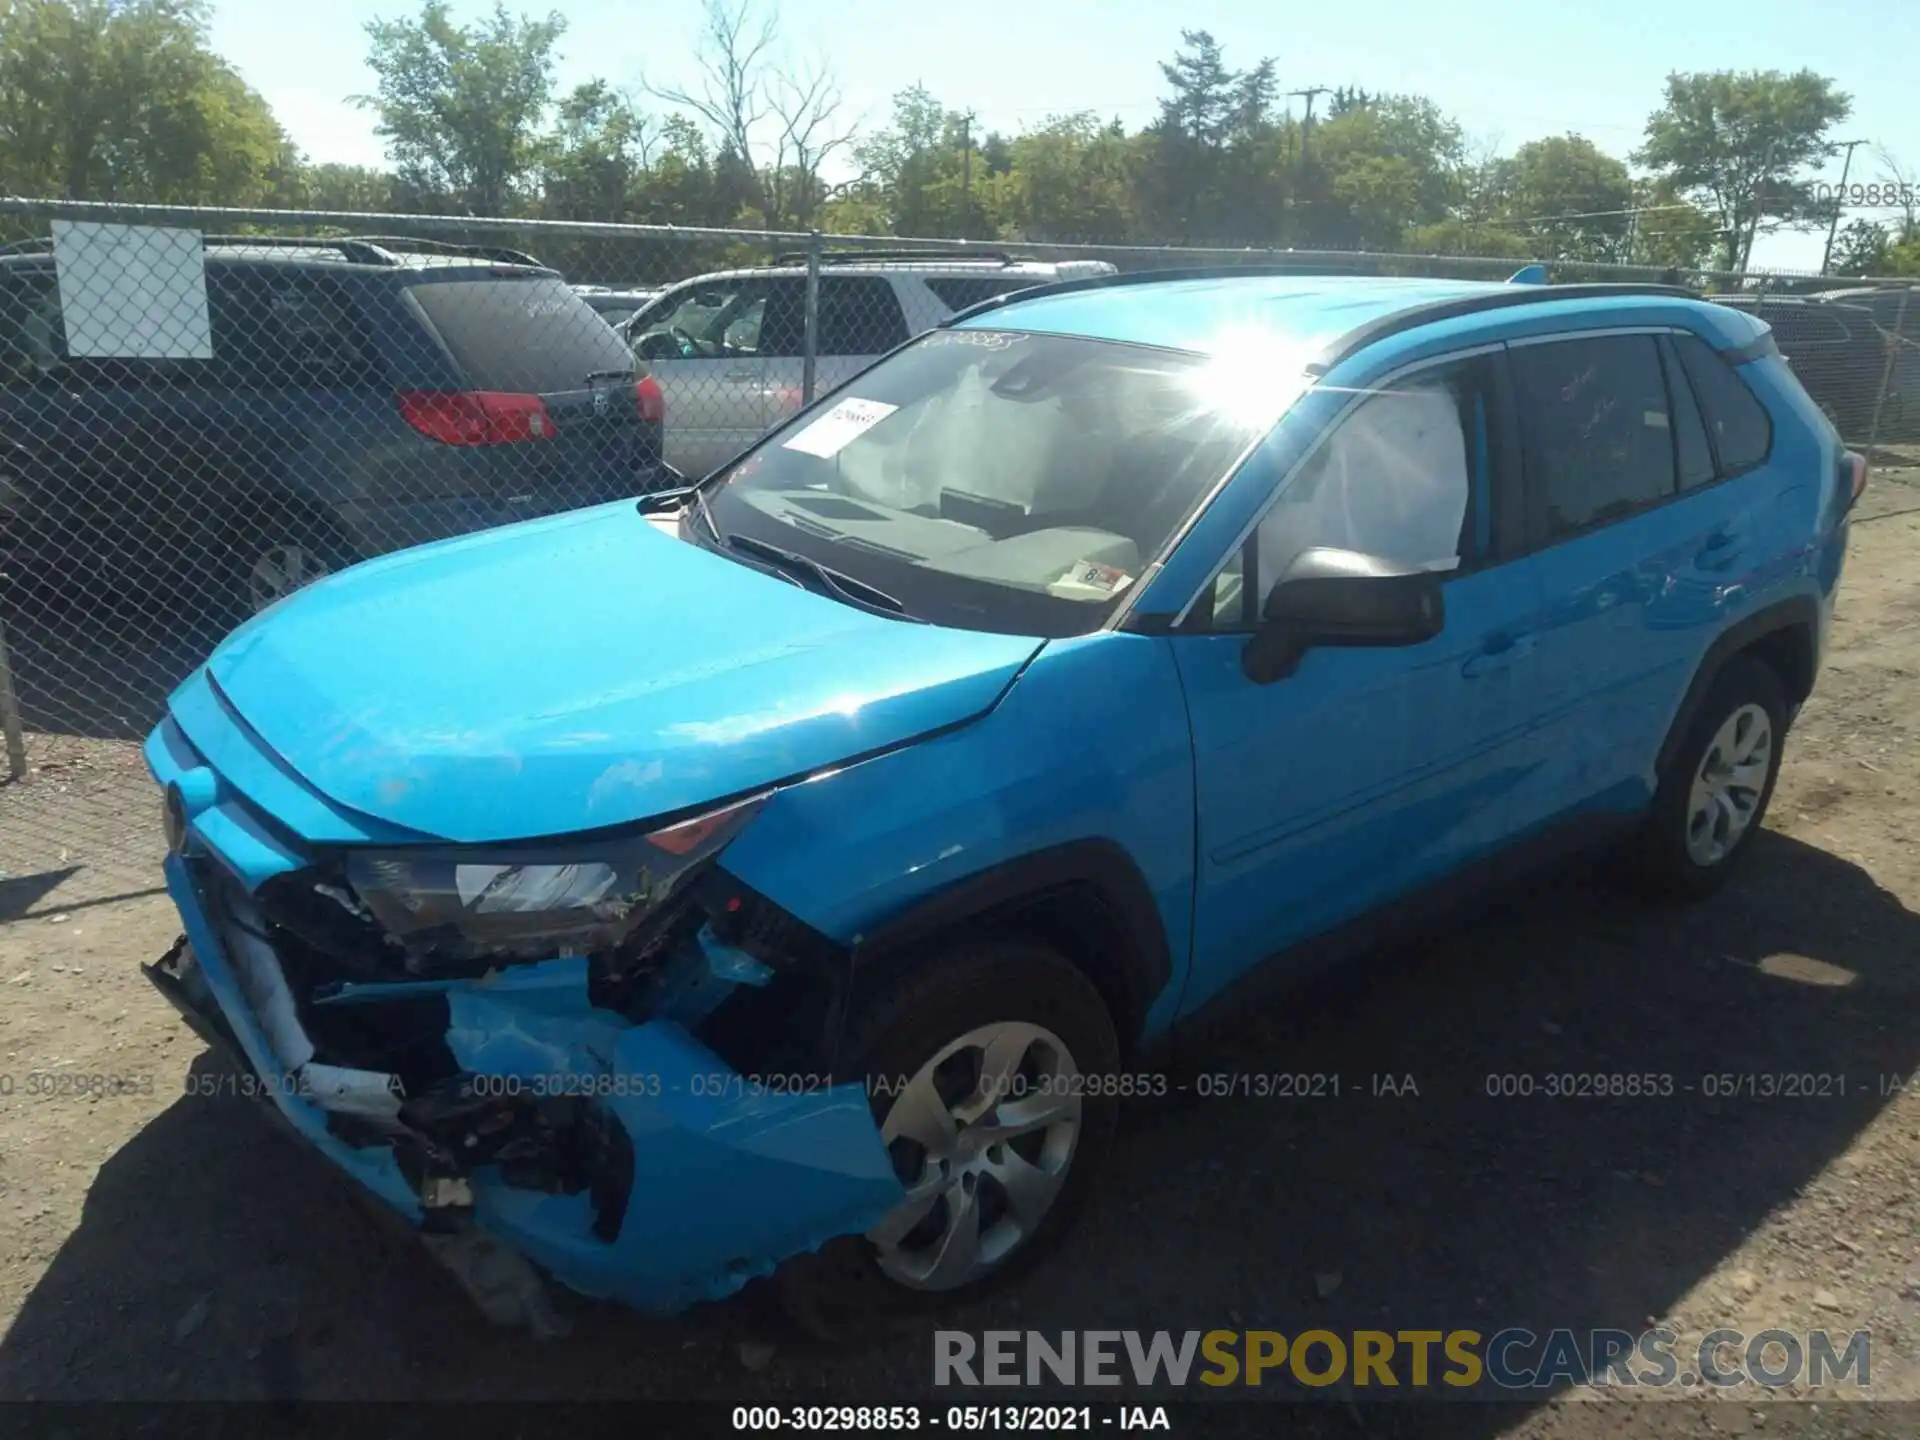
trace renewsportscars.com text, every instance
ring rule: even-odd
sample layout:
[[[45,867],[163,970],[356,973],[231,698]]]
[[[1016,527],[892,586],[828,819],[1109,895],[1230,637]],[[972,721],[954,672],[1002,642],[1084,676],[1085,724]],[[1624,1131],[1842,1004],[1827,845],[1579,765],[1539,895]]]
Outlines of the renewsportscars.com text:
[[[1270,1330],[1150,1331],[935,1331],[933,1357],[935,1386],[1258,1386],[1267,1383],[1325,1387],[1341,1382],[1375,1391],[1429,1388],[1527,1390],[1586,1384],[1659,1388],[1852,1384],[1864,1388],[1871,1385],[1871,1333],[1715,1330],[1685,1347],[1673,1330],[1535,1330],[1513,1326],[1489,1333],[1476,1330],[1306,1330],[1291,1335]]]

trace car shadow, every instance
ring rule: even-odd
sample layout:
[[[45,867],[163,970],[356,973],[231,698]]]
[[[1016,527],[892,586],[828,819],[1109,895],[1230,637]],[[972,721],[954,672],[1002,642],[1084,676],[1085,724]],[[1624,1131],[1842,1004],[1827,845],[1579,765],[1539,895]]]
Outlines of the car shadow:
[[[1643,1329],[1687,1303],[1708,1323],[1741,1324],[1688,1293],[1839,1156],[1887,1103],[1882,1079],[1920,1070],[1920,920],[1860,868],[1791,838],[1764,833],[1732,886],[1711,902],[1680,911],[1625,904],[1595,876],[1571,872],[1448,933],[1351,963],[1209,1039],[1196,1074],[1338,1076],[1338,1093],[1283,1099],[1271,1084],[1215,1086],[1131,1107],[1114,1157],[1063,1251],[1006,1291],[950,1314],[945,1323],[968,1330],[1435,1329]],[[955,1401],[1005,1398],[1006,1392],[933,1391],[931,1319],[854,1348],[827,1349],[780,1330],[754,1295],[665,1322],[580,1302],[572,1335],[549,1343],[489,1328],[408,1236],[366,1216],[339,1179],[242,1099],[188,1095],[176,1100],[98,1170],[80,1220],[0,1342],[0,1394],[49,1397],[605,1399]],[[1549,1076],[1670,1076],[1635,1098],[1549,1098]],[[1447,1433],[1490,1437],[1519,1419],[1514,1405],[1445,1405]],[[1817,1098],[1763,1098],[1733,1076],[1844,1075]],[[1269,1374],[1261,1398],[1308,1398],[1288,1376]],[[1393,1434],[1389,1411],[1370,1409],[1367,1427]]]

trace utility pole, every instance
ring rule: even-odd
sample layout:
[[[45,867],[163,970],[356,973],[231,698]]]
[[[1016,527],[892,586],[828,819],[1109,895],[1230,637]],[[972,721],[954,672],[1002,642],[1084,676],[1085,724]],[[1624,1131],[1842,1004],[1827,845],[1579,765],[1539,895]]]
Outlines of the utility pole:
[[[1852,154],[1855,148],[1867,142],[1862,140],[1851,140],[1846,142],[1837,142],[1844,146],[1845,154],[1841,178],[1835,196],[1833,213],[1823,255],[1820,274],[1825,277],[1829,272],[1829,267],[1845,192]]]
[[[970,200],[971,178],[971,127],[976,117],[973,111],[968,111],[961,119],[963,146],[963,182],[961,223],[964,238],[970,237],[971,225],[971,205]]]
[[[1305,112],[1301,132],[1301,164],[1303,169],[1307,158],[1310,128],[1313,122],[1313,108],[1315,99],[1320,95],[1331,93],[1330,87],[1313,86],[1300,90],[1287,92],[1290,97],[1303,97],[1305,101]]]

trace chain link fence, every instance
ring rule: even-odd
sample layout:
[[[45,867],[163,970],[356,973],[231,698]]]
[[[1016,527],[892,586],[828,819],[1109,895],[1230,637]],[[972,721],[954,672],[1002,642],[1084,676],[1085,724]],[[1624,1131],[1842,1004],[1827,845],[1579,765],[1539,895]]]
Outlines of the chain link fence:
[[[0,919],[58,889],[59,905],[152,887],[161,844],[156,800],[138,750],[173,688],[234,625],[319,575],[405,546],[634,494],[704,473],[871,359],[971,303],[1049,280],[1146,269],[1255,264],[1312,273],[1507,279],[1514,260],[1271,250],[1009,244],[440,216],[238,211],[0,199],[0,725],[7,742],[0,778]],[[1920,459],[1920,294],[1910,285],[1549,262],[1552,280],[1680,281],[1759,314],[1840,430],[1885,473]]]

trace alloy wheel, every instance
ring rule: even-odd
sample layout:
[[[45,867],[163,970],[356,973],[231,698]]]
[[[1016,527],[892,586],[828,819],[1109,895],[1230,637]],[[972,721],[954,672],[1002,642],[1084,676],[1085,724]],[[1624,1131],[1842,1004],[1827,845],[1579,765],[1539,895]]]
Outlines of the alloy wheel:
[[[956,1289],[995,1269],[1036,1232],[1066,1183],[1080,1133],[1082,1094],[1078,1069],[1064,1042],[1044,1027],[1022,1022],[999,1022],[974,1029],[945,1046],[904,1085],[881,1124],[881,1135],[907,1198],[868,1232],[882,1271],[901,1285],[926,1292]]]
[[[1699,765],[1691,789],[1687,814],[1686,848],[1691,859],[1703,868],[1717,865],[1733,850],[1750,827],[1768,782],[1774,734],[1766,710],[1758,704],[1746,703],[1734,710],[1717,730]]]
[[[311,550],[295,542],[270,546],[256,558],[248,573],[249,598],[253,612],[257,614],[286,596],[328,575],[330,571],[325,562]]]

